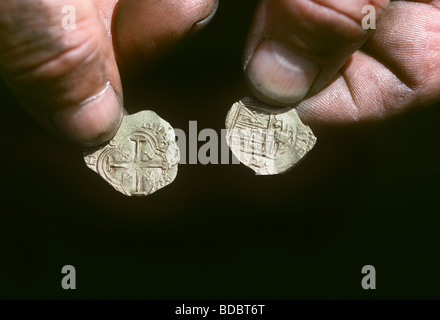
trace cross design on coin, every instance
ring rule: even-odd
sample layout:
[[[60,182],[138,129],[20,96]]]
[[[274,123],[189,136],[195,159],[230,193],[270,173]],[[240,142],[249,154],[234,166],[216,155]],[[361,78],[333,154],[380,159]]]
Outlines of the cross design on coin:
[[[108,156],[107,161],[108,168],[107,173],[111,175],[116,174],[118,170],[121,177],[122,187],[125,189],[124,185],[132,184],[132,178],[134,178],[134,188],[128,192],[132,195],[143,195],[151,191],[154,187],[153,179],[149,179],[154,174],[161,175],[163,168],[163,158],[155,150],[154,143],[143,134],[135,134],[129,138],[130,143],[130,147],[126,146],[124,151],[118,150]],[[128,150],[128,154],[123,152]]]
[[[180,156],[180,152],[176,143],[174,131],[170,124],[161,118],[153,111],[145,110],[133,115],[127,115],[123,117],[120,127],[112,140],[104,145],[84,151],[84,159],[87,166],[98,174],[113,187],[118,191],[128,196],[146,196],[170,184],[176,178]]]

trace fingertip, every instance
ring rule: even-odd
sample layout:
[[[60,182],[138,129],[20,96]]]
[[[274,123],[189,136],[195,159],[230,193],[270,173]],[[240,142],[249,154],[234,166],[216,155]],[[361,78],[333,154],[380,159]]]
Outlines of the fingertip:
[[[58,132],[69,140],[84,147],[89,147],[101,144],[111,139],[115,134],[122,120],[124,110],[122,106],[121,98],[116,93],[112,86],[108,83],[103,91],[85,101],[79,105],[63,109],[53,114],[51,118],[55,128]]]
[[[306,97],[319,73],[320,70],[318,65],[276,41],[271,39],[267,39],[258,46],[246,69],[245,74],[251,89],[256,96],[267,103],[279,105],[291,105]]]
[[[211,11],[208,15],[193,25],[188,33],[190,35],[196,33],[208,25],[214,17],[218,9],[219,4],[219,0],[215,0],[215,2]]]
[[[389,0],[345,0],[341,1],[331,0],[285,0],[273,1],[265,0],[257,7],[252,26],[249,34],[244,56],[244,69],[246,78],[252,93],[260,99],[273,105],[279,105],[292,106],[315,94],[327,85],[335,75],[345,64],[348,58],[361,47],[373,32],[362,25],[365,15],[362,8],[369,3],[377,11],[376,20],[380,17],[388,4]]]
[[[161,53],[165,52],[171,48],[179,41],[200,30],[210,22],[216,13],[218,6],[218,0],[165,0],[158,1],[152,0],[141,1],[133,0],[126,0],[124,1],[119,1],[115,11],[113,22],[113,38],[119,64],[124,67],[130,69],[139,61],[150,61],[159,57]]]

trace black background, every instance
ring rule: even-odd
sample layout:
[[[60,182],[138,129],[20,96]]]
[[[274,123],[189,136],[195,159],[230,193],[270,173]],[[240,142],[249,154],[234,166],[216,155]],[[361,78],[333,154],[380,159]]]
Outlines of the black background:
[[[146,198],[128,198],[116,192],[84,164],[81,151],[46,134],[17,105],[1,86],[2,115],[0,133],[1,150],[0,279],[0,298],[44,298],[235,299],[362,298],[440,298],[439,219],[438,201],[440,170],[439,137],[440,106],[416,109],[385,122],[351,127],[313,128],[318,138],[318,144],[303,162],[285,175],[264,177],[255,175],[243,165],[180,165],[178,176],[173,184]],[[187,40],[151,68],[137,75],[124,78],[126,108],[131,113],[144,109],[152,109],[174,126],[187,131],[189,120],[197,120],[199,129],[212,128],[219,132],[224,126],[225,115],[234,102],[249,94],[241,73],[241,55],[252,15],[254,1],[223,1],[213,22],[199,34]],[[61,267],[72,264],[77,269],[77,291],[66,291],[61,288]],[[361,268],[369,263],[377,269],[377,289],[366,291],[361,288]]]

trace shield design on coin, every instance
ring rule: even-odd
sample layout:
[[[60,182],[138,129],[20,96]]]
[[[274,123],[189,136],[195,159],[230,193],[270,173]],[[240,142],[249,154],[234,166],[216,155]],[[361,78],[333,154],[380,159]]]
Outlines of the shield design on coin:
[[[302,123],[295,110],[293,109],[277,113],[271,113],[270,108],[253,98],[248,97],[233,105],[226,118],[226,124],[227,133],[226,140],[233,153],[237,158],[241,162],[252,169],[258,174],[265,175],[284,173],[288,170],[304,157],[306,153],[312,149],[316,142],[316,140],[310,128]]]

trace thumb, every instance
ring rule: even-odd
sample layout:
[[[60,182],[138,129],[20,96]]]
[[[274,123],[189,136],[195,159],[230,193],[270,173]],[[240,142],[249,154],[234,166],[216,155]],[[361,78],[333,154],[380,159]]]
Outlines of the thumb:
[[[0,74],[8,86],[29,112],[48,127],[75,142],[87,146],[101,143],[111,138],[117,129],[122,117],[122,91],[120,79],[110,39],[103,23],[100,18],[94,1],[72,0],[1,0],[0,5]]]
[[[245,74],[251,89],[256,96],[267,103],[277,105],[291,105],[317,92],[327,85],[355,51],[361,47],[371,33],[370,29],[366,30],[362,26],[362,22],[366,15],[370,11],[376,20],[384,11],[390,0],[279,0],[275,1],[261,0],[256,12],[245,52]],[[365,11],[364,8],[373,8],[374,10]]]

